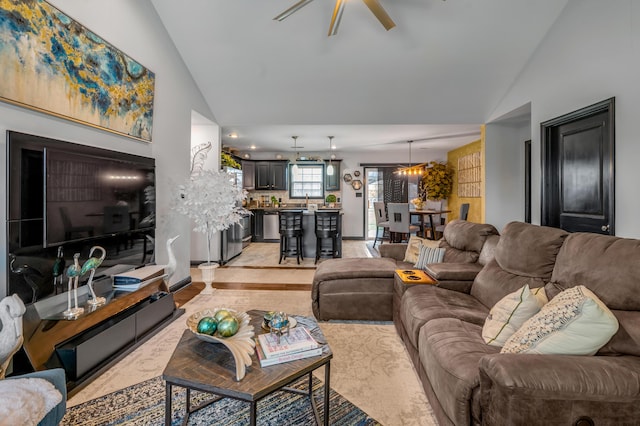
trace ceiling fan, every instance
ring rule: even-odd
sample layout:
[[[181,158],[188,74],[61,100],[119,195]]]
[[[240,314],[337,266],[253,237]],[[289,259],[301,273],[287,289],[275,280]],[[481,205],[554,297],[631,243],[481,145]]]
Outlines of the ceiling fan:
[[[380,4],[379,0],[362,0],[379,21],[383,25],[387,31],[396,26],[395,23]],[[332,15],[328,36],[336,35],[347,0],[336,0],[336,1]],[[313,1],[314,0],[301,0],[274,18],[274,20],[281,21],[299,10]]]

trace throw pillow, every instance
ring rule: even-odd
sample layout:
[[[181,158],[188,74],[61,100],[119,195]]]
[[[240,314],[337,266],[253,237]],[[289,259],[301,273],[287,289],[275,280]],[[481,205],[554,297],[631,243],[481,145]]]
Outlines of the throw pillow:
[[[599,300],[597,296],[584,286],[575,286],[561,292],[548,303],[542,307],[540,311],[526,322],[520,329],[509,338],[500,353],[562,354],[567,355],[593,355],[604,345],[608,342],[618,329],[618,321],[611,311]]]
[[[420,247],[426,242],[431,241],[426,239],[415,236],[410,236],[405,253],[404,262],[412,263],[416,263],[419,253]]]
[[[415,268],[424,270],[428,264],[437,263],[442,263],[444,256],[445,252],[445,248],[435,248],[425,244],[420,247],[418,258],[414,266]]]
[[[483,327],[482,336],[486,343],[493,346],[504,346],[508,338],[512,336],[525,322],[539,312],[541,308],[548,302],[545,291],[543,287],[535,288],[531,290],[527,284],[520,289],[504,297],[492,307]]]

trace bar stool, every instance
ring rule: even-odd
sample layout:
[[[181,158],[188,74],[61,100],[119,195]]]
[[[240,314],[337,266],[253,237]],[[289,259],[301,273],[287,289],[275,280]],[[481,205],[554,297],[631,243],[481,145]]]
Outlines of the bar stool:
[[[296,256],[298,265],[300,263],[300,259],[303,258],[303,228],[302,224],[303,220],[303,212],[300,210],[286,210],[279,212],[280,249],[280,256],[279,263],[288,256]],[[291,246],[291,239],[295,239],[295,245]]]
[[[330,256],[334,258],[338,257],[338,253],[337,238],[339,234],[339,229],[340,211],[316,211],[315,216],[316,253],[315,260],[316,265],[321,256],[326,257]],[[324,239],[331,239],[331,248],[324,248],[322,243]]]

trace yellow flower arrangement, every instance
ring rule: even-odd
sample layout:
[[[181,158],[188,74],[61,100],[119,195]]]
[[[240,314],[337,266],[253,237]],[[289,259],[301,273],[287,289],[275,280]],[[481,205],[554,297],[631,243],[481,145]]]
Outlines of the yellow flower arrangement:
[[[422,178],[423,189],[426,191],[427,199],[434,200],[439,200],[446,199],[452,192],[454,173],[454,169],[446,163],[442,163],[434,161],[430,162],[431,166],[425,169],[425,172]]]

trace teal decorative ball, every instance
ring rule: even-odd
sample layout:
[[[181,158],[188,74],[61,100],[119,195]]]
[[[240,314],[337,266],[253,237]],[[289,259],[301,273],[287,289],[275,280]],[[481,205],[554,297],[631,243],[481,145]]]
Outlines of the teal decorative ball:
[[[233,316],[233,314],[227,310],[225,309],[219,309],[214,315],[215,320],[219,323],[220,321],[226,317],[231,316]]]
[[[203,317],[198,323],[197,327],[197,331],[202,334],[213,335],[216,331],[218,327],[218,323],[214,318],[210,317]]]
[[[238,332],[240,326],[239,322],[235,316],[228,316],[219,321],[218,326],[218,334],[222,337],[230,337],[234,335]]]

